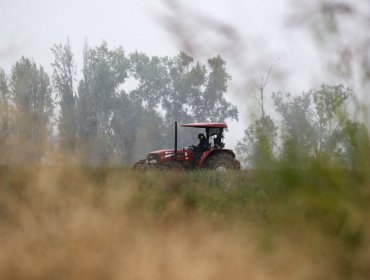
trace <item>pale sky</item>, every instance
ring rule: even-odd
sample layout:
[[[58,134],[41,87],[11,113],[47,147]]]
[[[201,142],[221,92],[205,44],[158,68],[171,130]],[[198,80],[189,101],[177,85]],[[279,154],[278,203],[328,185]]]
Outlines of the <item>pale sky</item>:
[[[47,69],[50,75],[50,64],[53,58],[50,49],[55,43],[65,43],[68,37],[75,56],[78,71],[81,70],[83,45],[86,39],[91,48],[105,40],[111,48],[122,46],[127,53],[137,50],[152,55],[176,55],[183,47],[176,35],[168,31],[172,27],[163,23],[166,17],[177,17],[164,1],[156,0],[131,1],[127,0],[59,0],[0,0],[0,25],[2,31],[0,35],[0,66],[9,74],[12,65],[23,55],[30,58]],[[207,32],[206,28],[192,31],[205,50],[204,56],[209,58],[219,53],[227,60],[229,71],[233,78],[230,84],[227,98],[237,105],[240,111],[240,122],[229,122],[230,129],[226,136],[227,146],[232,147],[241,139],[249,118],[254,112],[250,88],[246,87],[245,82],[253,77],[258,79],[265,74],[269,66],[273,64],[273,76],[267,87],[268,91],[281,89],[300,92],[312,86],[316,86],[323,81],[322,72],[318,62],[319,58],[307,42],[307,33],[288,30],[285,23],[288,0],[273,1],[267,0],[189,0],[179,2],[179,11],[185,14],[189,11],[231,25],[238,33],[242,40],[239,57],[228,53],[228,44],[214,34]]]

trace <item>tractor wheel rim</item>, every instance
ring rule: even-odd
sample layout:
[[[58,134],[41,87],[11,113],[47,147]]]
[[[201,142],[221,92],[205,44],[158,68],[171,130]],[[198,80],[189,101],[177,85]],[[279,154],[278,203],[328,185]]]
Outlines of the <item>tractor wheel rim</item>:
[[[224,166],[222,165],[217,167],[216,166],[216,171],[220,172],[224,172],[228,169]]]

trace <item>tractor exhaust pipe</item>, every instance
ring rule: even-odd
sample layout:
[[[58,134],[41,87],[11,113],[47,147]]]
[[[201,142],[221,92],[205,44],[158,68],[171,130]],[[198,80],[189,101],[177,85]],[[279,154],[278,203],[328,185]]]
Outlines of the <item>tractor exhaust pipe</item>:
[[[176,162],[177,160],[177,121],[175,121],[175,141],[174,154],[174,158]]]

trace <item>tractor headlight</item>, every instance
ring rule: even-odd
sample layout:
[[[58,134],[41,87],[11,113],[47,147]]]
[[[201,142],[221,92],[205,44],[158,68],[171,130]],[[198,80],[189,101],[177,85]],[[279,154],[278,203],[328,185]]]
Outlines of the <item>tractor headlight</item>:
[[[152,154],[148,155],[146,159],[146,163],[150,165],[155,165],[160,162],[159,159],[158,155],[155,155]]]
[[[146,160],[146,163],[149,164],[157,164],[158,162],[158,160],[154,158],[150,158]]]

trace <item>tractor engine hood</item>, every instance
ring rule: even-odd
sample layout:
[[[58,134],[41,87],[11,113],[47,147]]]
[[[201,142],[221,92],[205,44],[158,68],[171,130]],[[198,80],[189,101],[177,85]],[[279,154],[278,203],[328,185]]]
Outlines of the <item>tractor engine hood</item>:
[[[174,156],[174,151],[176,150],[172,149],[166,149],[162,150],[152,151],[148,156],[148,157],[151,156],[156,156],[162,158],[169,158]],[[178,152],[180,152],[179,149]]]
[[[162,164],[175,160],[175,150],[173,149],[166,149],[164,150],[160,150],[154,151],[148,154],[146,161],[149,163],[157,163]],[[192,161],[193,157],[193,151],[190,149],[184,148],[180,150],[177,150],[177,160],[182,161]]]

